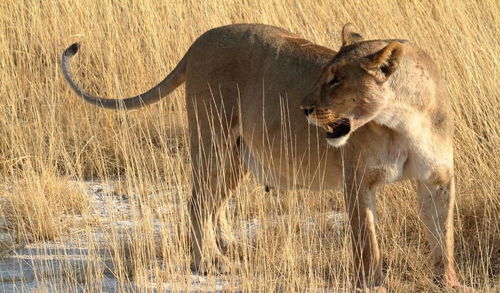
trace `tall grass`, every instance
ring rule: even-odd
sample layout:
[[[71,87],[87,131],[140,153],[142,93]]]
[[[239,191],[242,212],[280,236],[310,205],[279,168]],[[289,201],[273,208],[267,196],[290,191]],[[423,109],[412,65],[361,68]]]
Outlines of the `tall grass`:
[[[119,97],[137,94],[157,83],[174,67],[197,36],[215,26],[243,22],[267,23],[286,28],[315,42],[337,50],[340,44],[340,27],[351,21],[366,38],[405,38],[426,50],[438,63],[446,79],[456,116],[455,155],[457,181],[456,254],[460,277],[463,282],[486,291],[500,291],[500,194],[498,170],[499,114],[500,96],[498,92],[500,8],[497,1],[330,1],[170,1],[23,1],[5,0],[0,3],[0,182],[0,220],[0,229],[15,234],[18,241],[37,241],[71,235],[88,248],[88,263],[84,268],[71,266],[64,275],[64,286],[98,291],[107,276],[114,276],[123,290],[133,280],[138,288],[147,291],[154,285],[174,290],[199,289],[189,275],[189,256],[186,238],[189,226],[186,205],[189,194],[190,175],[185,104],[181,88],[159,103],[137,111],[117,113],[94,108],[77,99],[65,83],[59,69],[60,53],[71,43],[78,41],[83,45],[73,69],[83,87],[102,96]],[[264,194],[261,187],[248,177],[236,192],[236,198],[231,210],[235,231],[250,224],[258,228],[252,241],[243,237],[241,248],[230,253],[232,260],[241,259],[242,271],[220,277],[229,290],[236,288],[246,291],[315,291],[319,288],[350,288],[350,250],[346,222],[333,225],[327,214],[333,209],[342,209],[339,193],[326,191],[317,196],[305,196],[304,191],[277,192],[273,195]],[[427,250],[417,212],[413,189],[409,183],[384,188],[378,197],[380,216],[379,228],[387,283],[395,292],[440,291],[432,282]],[[129,196],[131,212],[125,216],[117,212],[108,217],[87,216],[87,205],[68,179],[79,181],[90,178],[118,182],[120,192]],[[64,229],[56,224],[64,215],[83,214],[77,229]],[[123,218],[132,221],[134,227],[125,229],[115,223]],[[217,280],[208,277],[204,289],[217,287]],[[56,280],[54,276],[41,274],[40,281]],[[96,236],[95,230],[102,231],[103,239]]]

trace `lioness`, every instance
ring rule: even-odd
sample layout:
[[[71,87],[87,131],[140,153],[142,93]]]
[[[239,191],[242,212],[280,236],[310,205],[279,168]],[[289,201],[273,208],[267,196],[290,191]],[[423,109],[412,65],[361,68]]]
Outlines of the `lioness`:
[[[87,102],[109,109],[134,109],[156,102],[185,82],[192,165],[193,186],[190,207],[192,226],[191,238],[194,268],[202,269],[206,248],[213,247],[221,269],[226,261],[222,250],[233,241],[224,216],[224,205],[242,177],[250,170],[263,184],[283,189],[304,187],[314,190],[344,186],[345,201],[351,227],[355,280],[358,287],[374,287],[382,283],[381,262],[375,227],[376,218],[375,193],[380,185],[407,179],[417,180],[418,205],[432,250],[433,262],[439,280],[447,286],[455,287],[459,285],[455,271],[453,252],[453,208],[455,199],[453,161],[453,115],[444,85],[435,64],[424,52],[408,42],[399,40],[378,40],[364,41],[349,23],[342,30],[343,43],[338,53],[314,44],[283,29],[259,24],[237,24],[212,29],[198,38],[172,72],[156,86],[140,95],[120,100],[97,97],[86,92],[75,83],[69,69],[69,60],[79,49],[78,43],[71,46],[62,55],[62,71],[71,88]],[[216,241],[214,229],[219,228],[220,240]],[[310,127],[307,123],[321,127]]]

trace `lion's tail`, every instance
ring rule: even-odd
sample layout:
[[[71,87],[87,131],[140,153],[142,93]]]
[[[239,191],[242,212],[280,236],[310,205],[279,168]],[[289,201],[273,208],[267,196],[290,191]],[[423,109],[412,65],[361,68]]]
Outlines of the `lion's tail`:
[[[112,99],[95,96],[87,92],[77,85],[69,69],[69,61],[79,50],[79,43],[74,43],[64,51],[61,60],[61,67],[64,77],[76,94],[81,97],[87,102],[104,108],[113,109],[133,109],[142,107],[154,103],[169,94],[185,81],[186,75],[186,66],[188,53],[186,54],[171,73],[167,77],[154,87],[142,94],[133,97],[122,99]]]

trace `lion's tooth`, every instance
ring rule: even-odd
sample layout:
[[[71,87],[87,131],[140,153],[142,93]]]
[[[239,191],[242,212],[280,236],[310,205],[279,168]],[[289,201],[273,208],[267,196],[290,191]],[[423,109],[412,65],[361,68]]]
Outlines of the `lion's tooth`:
[[[329,125],[328,125],[324,127],[326,131],[330,133],[333,132],[333,128]]]

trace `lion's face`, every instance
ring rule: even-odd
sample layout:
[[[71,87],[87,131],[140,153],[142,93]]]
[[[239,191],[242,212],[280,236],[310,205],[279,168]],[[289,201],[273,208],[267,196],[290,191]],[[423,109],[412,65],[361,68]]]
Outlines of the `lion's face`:
[[[397,42],[387,45],[380,50],[381,44],[365,42],[341,48],[338,54],[325,69],[312,92],[302,101],[301,106],[310,124],[323,128],[326,132],[325,137],[330,145],[337,147],[344,145],[347,141],[351,133],[375,118],[383,111],[386,106],[388,98],[392,93],[387,81],[389,77],[397,68],[401,54],[401,45]]]

